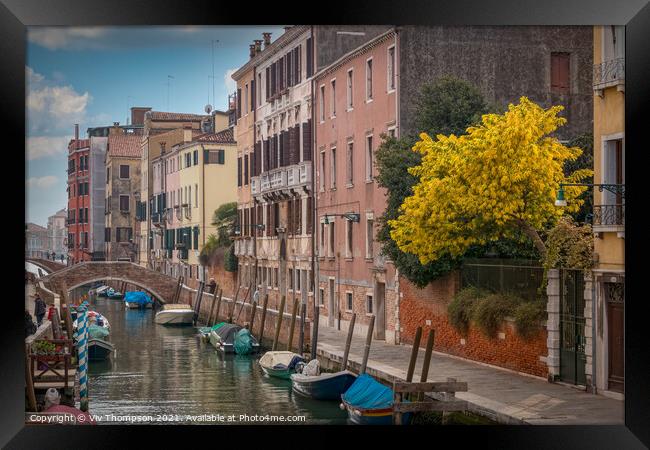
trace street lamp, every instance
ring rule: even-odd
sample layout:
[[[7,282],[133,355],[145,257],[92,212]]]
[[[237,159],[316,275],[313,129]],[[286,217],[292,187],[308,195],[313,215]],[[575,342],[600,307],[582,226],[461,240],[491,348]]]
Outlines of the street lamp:
[[[253,227],[258,230],[264,230],[265,226],[264,224],[250,224],[247,226],[252,227]],[[241,226],[239,225],[237,226],[235,226],[234,234],[237,235],[241,235]]]
[[[348,220],[352,222],[356,222],[356,223],[360,222],[360,215],[359,213],[347,212],[349,213],[337,214],[325,214],[324,219],[324,224],[328,225],[330,221],[329,217],[343,217]]]
[[[577,183],[561,183],[558,190],[556,195],[555,206],[558,207],[567,207],[567,202],[564,194],[564,186],[574,186],[593,187],[597,187],[601,193],[604,190],[619,195],[624,199],[625,197],[625,184],[599,184]]]

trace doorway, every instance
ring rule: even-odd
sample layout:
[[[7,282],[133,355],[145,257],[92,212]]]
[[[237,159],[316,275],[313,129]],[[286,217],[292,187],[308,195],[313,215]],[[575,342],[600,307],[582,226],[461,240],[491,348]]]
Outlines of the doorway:
[[[585,349],[585,324],[584,309],[585,305],[584,294],[584,277],[581,270],[571,269],[560,269],[560,331],[560,379],[565,382],[577,385],[586,385],[585,366],[586,362]]]
[[[605,281],[604,286],[605,299],[607,306],[607,329],[608,351],[608,390],[621,393],[624,393],[624,284],[619,282],[613,283]]]
[[[374,337],[379,340],[385,340],[386,323],[385,318],[385,283],[381,282],[376,282],[375,287],[375,292],[374,297],[375,301],[376,319]]]
[[[335,280],[332,278],[329,279],[328,294],[329,292],[328,299],[328,327],[334,327],[335,313],[336,315],[335,308]]]

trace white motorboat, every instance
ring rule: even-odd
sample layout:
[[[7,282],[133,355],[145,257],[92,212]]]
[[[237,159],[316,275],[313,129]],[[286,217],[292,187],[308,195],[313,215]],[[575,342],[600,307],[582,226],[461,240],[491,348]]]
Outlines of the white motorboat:
[[[162,308],[155,316],[155,322],[159,324],[180,325],[192,324],[194,317],[194,311],[190,305],[186,304],[165,304]]]

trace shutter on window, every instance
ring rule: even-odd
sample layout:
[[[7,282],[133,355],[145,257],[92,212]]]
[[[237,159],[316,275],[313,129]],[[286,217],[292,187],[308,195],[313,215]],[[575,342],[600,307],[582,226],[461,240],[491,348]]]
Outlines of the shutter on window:
[[[255,107],[255,100],[256,92],[255,83],[255,79],[251,80],[250,89],[251,89],[250,102],[250,111],[253,111]]]
[[[263,154],[264,164],[263,171],[268,171],[270,167],[270,151],[269,140],[264,140],[263,143]]]
[[[270,93],[270,69],[271,68],[267,67],[265,73],[265,101],[269,101],[268,100]]]
[[[242,185],[242,162],[241,157],[238,157],[237,162],[237,173],[238,187],[241,187]]]
[[[311,235],[313,232],[313,199],[311,196],[306,198],[307,204],[307,212],[306,223],[307,221],[306,228],[306,233]]]
[[[294,85],[293,82],[293,66],[292,62],[293,58],[293,51],[290,51],[286,56],[286,64],[287,82],[287,86],[290,87]]]
[[[311,119],[308,119],[306,123],[302,123],[303,135],[303,161],[311,161],[311,155],[312,151],[311,146]]]
[[[312,76],[313,72],[313,56],[312,39],[311,37],[307,39],[306,44],[307,48],[306,49],[307,53],[306,70],[307,71],[306,76],[308,78]]]
[[[244,181],[243,179],[244,185],[248,185],[249,179],[249,158],[247,153],[244,157]]]

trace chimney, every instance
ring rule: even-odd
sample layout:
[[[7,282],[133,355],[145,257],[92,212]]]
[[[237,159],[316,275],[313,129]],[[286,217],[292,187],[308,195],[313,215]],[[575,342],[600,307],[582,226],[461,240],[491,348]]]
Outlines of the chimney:
[[[268,47],[271,43],[271,34],[273,34],[269,32],[265,32],[261,34],[263,34],[264,48]]]
[[[258,54],[262,51],[262,40],[254,40],[255,49],[255,53]]]
[[[256,53],[255,44],[250,44],[249,47],[249,57],[252,58],[254,57]]]
[[[188,123],[187,123],[183,125],[183,141],[186,142],[191,142],[192,140],[192,124]]]
[[[79,124],[75,124],[74,127],[74,136],[75,142],[74,146],[77,150],[79,147]]]

